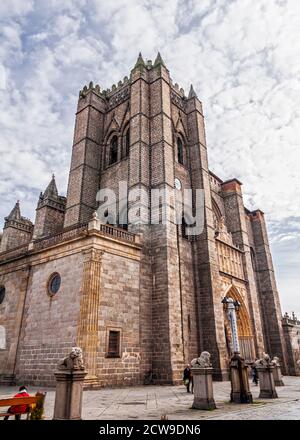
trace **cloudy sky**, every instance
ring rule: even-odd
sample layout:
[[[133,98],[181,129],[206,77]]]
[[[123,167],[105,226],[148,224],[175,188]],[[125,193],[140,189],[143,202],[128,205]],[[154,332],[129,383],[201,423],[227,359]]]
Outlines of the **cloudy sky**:
[[[39,192],[45,188],[54,171],[60,192],[65,194],[66,190],[78,90],[91,80],[106,89],[128,74],[141,50],[145,59],[154,59],[159,49],[174,80],[187,91],[191,82],[204,105],[210,168],[223,179],[237,177],[242,181],[245,201],[250,209],[261,208],[266,214],[283,311],[296,311],[300,317],[300,228],[299,191],[300,144],[297,138],[300,128],[300,0],[137,0],[0,0],[0,219],[8,214],[17,198],[21,201],[22,214],[34,220],[34,210]]]

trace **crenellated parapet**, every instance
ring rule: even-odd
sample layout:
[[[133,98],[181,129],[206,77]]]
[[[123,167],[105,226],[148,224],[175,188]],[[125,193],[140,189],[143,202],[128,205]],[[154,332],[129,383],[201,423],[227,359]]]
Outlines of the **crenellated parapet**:
[[[17,200],[16,204],[10,214],[6,217],[5,218],[4,229],[11,227],[22,230],[28,232],[32,232],[33,226],[32,222],[28,218],[21,216],[19,200],[18,202]]]
[[[284,324],[288,324],[300,326],[300,321],[297,317],[293,311],[291,317],[287,312],[283,315],[282,319]]]
[[[130,98],[130,85],[136,72],[144,73],[146,74],[154,71],[158,69],[164,68],[167,70],[164,62],[159,52],[154,62],[151,60],[144,61],[141,52],[139,55],[135,65],[132,70],[129,78],[126,76],[116,84],[113,84],[110,88],[102,90],[98,84],[94,85],[92,81],[87,85],[85,85],[79,93],[79,100],[84,99],[91,91],[103,99],[104,99],[107,105],[107,109],[110,110],[126,100]],[[198,98],[191,84],[188,96],[185,95],[185,90],[176,83],[174,84],[170,79],[171,91],[171,102],[182,110],[186,111],[186,103],[192,98]]]
[[[84,86],[82,90],[80,90],[79,95],[79,99],[85,98],[90,91],[92,91],[99,95],[100,96],[105,97],[105,91],[101,91],[100,87],[97,83],[94,87],[92,80],[89,84]]]
[[[34,226],[31,221],[27,218],[22,216],[21,214],[19,201],[17,201],[13,209],[9,215],[5,219],[4,227],[3,232],[0,249],[0,253],[9,250],[27,243],[30,241],[33,231]]]

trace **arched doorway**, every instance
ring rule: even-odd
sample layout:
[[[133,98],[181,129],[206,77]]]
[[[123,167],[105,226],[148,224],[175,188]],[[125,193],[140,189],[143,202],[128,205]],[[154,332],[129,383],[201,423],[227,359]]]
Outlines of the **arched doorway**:
[[[240,304],[238,311],[236,311],[237,320],[238,334],[241,355],[245,360],[247,362],[253,362],[255,358],[254,340],[251,328],[251,324],[249,314],[245,303],[239,291],[236,286],[232,285],[227,288],[224,296],[230,297],[239,302]],[[224,306],[224,316],[225,332],[226,344],[229,358],[233,355],[232,342],[232,337],[231,330],[228,318]]]

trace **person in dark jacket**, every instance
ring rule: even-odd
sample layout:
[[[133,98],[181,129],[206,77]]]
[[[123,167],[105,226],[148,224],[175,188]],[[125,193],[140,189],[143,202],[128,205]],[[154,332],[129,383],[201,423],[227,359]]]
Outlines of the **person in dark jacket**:
[[[18,420],[20,420],[21,416],[21,412],[23,414],[27,413],[28,409],[28,405],[15,405],[8,408],[7,413],[10,413],[11,415],[15,415],[15,419]],[[27,397],[31,396],[27,393],[27,390],[25,386],[21,386],[19,389],[19,392],[13,397]],[[9,416],[5,416],[4,419],[4,420],[8,420]]]
[[[190,384],[192,387],[192,393],[193,391],[193,384],[192,373],[190,367],[189,363],[184,370],[183,375],[183,380],[189,394],[190,390]]]
[[[258,373],[257,368],[255,364],[255,362],[254,362],[251,367],[252,371],[252,375],[253,383],[255,383],[255,385],[258,385]]]

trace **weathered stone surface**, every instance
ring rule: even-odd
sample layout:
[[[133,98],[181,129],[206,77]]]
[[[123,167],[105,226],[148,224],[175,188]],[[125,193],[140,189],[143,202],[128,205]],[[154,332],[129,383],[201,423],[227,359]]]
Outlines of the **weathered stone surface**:
[[[259,381],[260,391],[259,398],[269,398],[273,399],[278,397],[275,387],[274,377],[273,375],[274,367],[269,365],[270,366],[266,366],[260,365],[262,366],[257,366]]]
[[[229,322],[222,304],[223,297],[229,295],[241,304],[238,315],[238,330],[242,356],[250,363],[266,350],[273,356],[279,356],[285,369],[288,362],[296,366],[297,357],[286,341],[290,332],[283,333],[279,298],[276,286],[264,217],[261,211],[248,212],[244,205],[240,183],[236,178],[224,182],[209,171],[202,105],[192,88],[188,98],[177,84],[173,85],[166,64],[158,57],[155,64],[145,63],[140,59],[128,78],[105,92],[91,83],[80,91],[77,111],[67,196],[67,200],[59,196],[53,179],[39,199],[35,225],[22,217],[17,205],[7,219],[1,242],[0,267],[0,287],[5,286],[6,295],[0,306],[0,324],[6,328],[6,348],[0,351],[0,374],[7,379],[39,384],[54,384],[54,368],[57,362],[71,347],[80,343],[87,363],[85,386],[133,385],[143,383],[146,377],[158,383],[181,383],[183,366],[203,351],[209,351],[212,355],[214,377],[221,380],[228,378],[229,364],[232,354],[232,338]],[[102,225],[95,220],[90,222],[97,207],[96,195],[99,189],[109,188],[114,191],[118,200],[120,180],[125,182],[129,190],[147,190],[140,201],[140,212],[146,217],[150,212],[146,199],[152,189],[173,191],[175,178],[181,182],[181,193],[186,189],[201,190],[204,195],[204,231],[194,237],[187,237],[182,226],[176,224],[172,215],[175,209],[174,197],[169,204],[169,215],[166,224],[129,224],[128,230]],[[110,331],[118,338],[118,356],[112,357],[107,354]],[[49,294],[50,276],[58,272],[62,283],[56,295]],[[116,161],[111,163],[111,140],[116,139]],[[182,146],[182,154],[178,155],[179,138]],[[121,219],[117,217],[115,226],[122,226]],[[135,209],[130,200],[127,207]],[[162,215],[161,205],[156,211]]]
[[[213,393],[212,370],[214,370],[210,367],[206,367],[202,368],[200,367],[192,368],[193,381],[194,391],[194,399],[193,403],[192,408],[195,409],[209,410],[216,409],[216,406]]]
[[[87,373],[84,371],[67,371],[59,370],[54,373],[56,381],[56,392],[53,419],[60,420],[81,420],[82,406],[83,385],[84,379]]]

